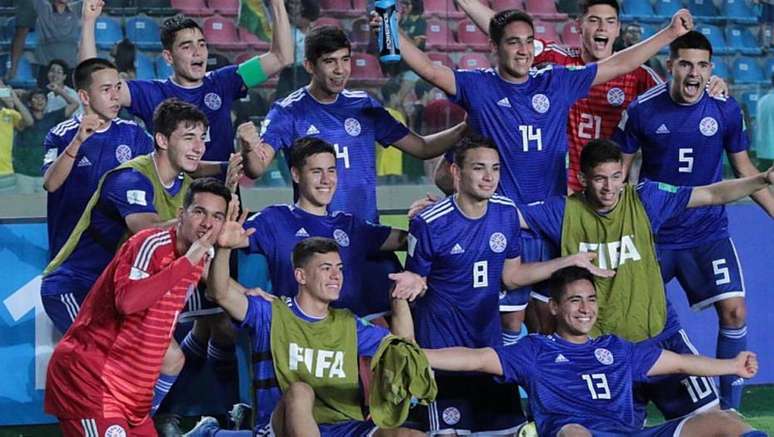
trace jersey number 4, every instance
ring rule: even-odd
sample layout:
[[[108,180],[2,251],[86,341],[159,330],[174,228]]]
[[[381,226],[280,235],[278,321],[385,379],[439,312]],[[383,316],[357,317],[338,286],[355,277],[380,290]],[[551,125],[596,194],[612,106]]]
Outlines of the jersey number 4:
[[[349,167],[350,169],[350,163],[348,151],[348,147],[344,146],[340,148],[339,144],[334,144],[335,151],[337,160],[338,159],[343,159],[344,164],[344,168],[348,169]]]
[[[591,395],[592,399],[596,400],[599,399],[611,399],[611,395],[606,375],[602,373],[596,374],[582,374],[581,376],[586,383]]]
[[[530,125],[520,125],[518,127],[520,132],[522,136],[523,152],[528,152],[530,147],[530,142],[535,141],[536,143],[537,151],[542,151],[542,132],[541,128],[534,129],[534,126]]]

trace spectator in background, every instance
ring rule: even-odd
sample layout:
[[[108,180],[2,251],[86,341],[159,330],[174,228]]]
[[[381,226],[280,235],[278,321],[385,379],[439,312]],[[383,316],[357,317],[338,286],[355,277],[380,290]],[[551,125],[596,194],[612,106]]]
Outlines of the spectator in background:
[[[759,98],[757,105],[757,125],[755,131],[755,138],[754,147],[759,163],[758,168],[767,168],[774,164],[774,74],[771,76],[772,86],[767,94]]]
[[[77,92],[65,83],[70,74],[70,70],[65,62],[59,59],[52,59],[47,66],[47,84],[45,85],[49,92],[47,96],[47,104],[45,112],[52,112],[60,109],[65,108],[65,117],[71,117],[75,112],[82,113]]]
[[[26,38],[30,29],[35,27],[37,16],[34,8],[29,7],[28,0],[15,0],[15,31],[11,45],[11,64],[5,76],[6,80],[12,79],[16,73],[19,61],[23,54]]]
[[[28,124],[32,122],[30,115],[20,100],[17,92],[0,81],[0,103],[3,105],[0,109],[0,191],[12,190],[16,185],[16,178],[13,165],[12,157],[15,135],[15,131],[22,129]]]
[[[54,59],[62,59],[69,68],[74,68],[78,62],[78,47],[80,39],[81,23],[81,12],[82,2],[69,0],[32,0],[32,4],[37,15],[35,29],[38,36],[38,42],[35,52],[36,64],[41,65],[46,65]]]
[[[120,77],[125,80],[131,80],[136,79],[136,70],[135,65],[136,51],[136,47],[132,42],[125,38],[111,48],[111,56],[116,66],[117,66]]]
[[[614,51],[619,51],[629,47],[641,41],[643,28],[636,22],[627,24],[623,27],[620,38],[615,42]],[[667,77],[667,71],[657,57],[652,57],[645,65],[656,71],[656,72],[662,79]]]
[[[310,74],[306,71],[303,65],[305,52],[304,43],[306,35],[312,27],[312,23],[320,17],[320,9],[319,0],[287,0],[286,5],[288,12],[291,29],[294,41],[294,60],[293,64],[280,71],[279,80],[274,98],[275,100],[285,97],[304,83],[308,83],[311,78]]]
[[[426,29],[427,23],[423,16],[424,9],[423,4],[423,0],[401,0],[400,4],[402,8],[402,12],[399,24],[400,29],[414,42],[419,49],[424,50],[426,39]]]
[[[397,184],[405,182],[403,171],[402,159],[403,155],[402,151],[396,147],[383,147],[378,142],[376,145],[376,160],[377,182],[381,184]],[[402,83],[400,75],[390,79],[381,89],[383,103],[385,108],[391,116],[404,125],[407,125],[408,118],[402,107],[402,97],[401,93]]]

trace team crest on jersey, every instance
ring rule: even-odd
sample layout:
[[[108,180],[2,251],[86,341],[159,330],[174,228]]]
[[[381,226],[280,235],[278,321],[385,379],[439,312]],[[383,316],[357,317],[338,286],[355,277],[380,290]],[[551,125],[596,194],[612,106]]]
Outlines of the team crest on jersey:
[[[215,111],[221,108],[222,102],[221,98],[218,94],[210,92],[206,94],[204,98],[204,102],[206,106],[210,109]]]
[[[115,154],[116,160],[120,163],[124,163],[132,158],[132,152],[129,146],[124,144],[120,144],[116,149]]]
[[[708,137],[713,135],[717,132],[718,128],[718,124],[716,120],[712,117],[704,117],[700,122],[699,127],[700,131],[703,135]]]
[[[347,234],[343,231],[339,229],[335,229],[333,233],[333,236],[338,245],[342,247],[348,247],[350,244],[350,240]]]
[[[594,352],[596,358],[600,363],[605,365],[609,365],[613,364],[614,360],[612,353],[608,350],[604,348],[597,348]]]
[[[614,106],[620,106],[624,103],[625,99],[625,93],[621,88],[615,87],[609,90],[607,94],[607,99],[608,103]]]
[[[545,47],[544,43],[540,40],[535,39],[534,42],[534,56],[538,56],[539,55],[543,52]]]
[[[349,135],[354,137],[359,135],[361,132],[361,124],[357,119],[353,118],[347,118],[344,123],[345,130]]]
[[[444,422],[448,425],[455,425],[460,421],[461,417],[460,411],[454,407],[448,407],[443,411],[442,416]]]
[[[111,425],[111,426],[107,428],[104,434],[104,437],[126,437],[126,432],[124,428],[119,425]]]
[[[504,251],[506,247],[507,243],[507,238],[503,234],[499,232],[494,232],[490,237],[489,241],[489,245],[491,250],[496,253],[500,253]]]
[[[535,94],[532,98],[531,102],[533,109],[537,112],[542,114],[547,112],[550,107],[550,100],[546,95],[542,94]]]

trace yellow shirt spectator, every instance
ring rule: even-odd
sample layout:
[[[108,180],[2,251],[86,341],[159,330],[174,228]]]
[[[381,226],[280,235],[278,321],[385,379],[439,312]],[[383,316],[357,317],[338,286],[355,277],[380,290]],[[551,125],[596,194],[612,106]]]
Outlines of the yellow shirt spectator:
[[[376,148],[376,166],[377,176],[402,175],[402,151],[395,147],[383,147],[377,143]],[[407,116],[397,109],[387,107],[387,110],[395,119],[404,125],[407,125]]]
[[[14,173],[12,162],[12,150],[14,138],[14,129],[19,127],[22,121],[22,117],[20,113],[14,109],[2,108],[0,111],[0,175],[6,175]]]

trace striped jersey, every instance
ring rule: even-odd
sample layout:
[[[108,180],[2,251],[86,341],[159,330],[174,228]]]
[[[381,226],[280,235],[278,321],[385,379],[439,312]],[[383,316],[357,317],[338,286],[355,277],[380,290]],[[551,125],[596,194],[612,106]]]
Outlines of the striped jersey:
[[[649,67],[642,65],[637,69],[591,88],[587,96],[576,101],[570,110],[567,131],[569,150],[568,186],[574,191],[580,191],[582,188],[578,179],[580,168],[580,151],[589,140],[600,138],[611,138],[624,110],[636,97],[652,87],[664,81]],[[564,48],[555,43],[536,40],[534,64],[553,64],[569,66],[581,66],[585,64],[581,56],[581,48]]]
[[[63,419],[78,419],[86,417],[124,418],[131,425],[137,425],[146,419],[150,411],[154,385],[160,372],[163,358],[171,339],[177,317],[187,298],[201,277],[203,264],[192,265],[187,257],[175,253],[176,230],[155,228],[142,231],[128,239],[91,289],[75,321],[55,350],[48,367],[45,401],[45,411]]]

